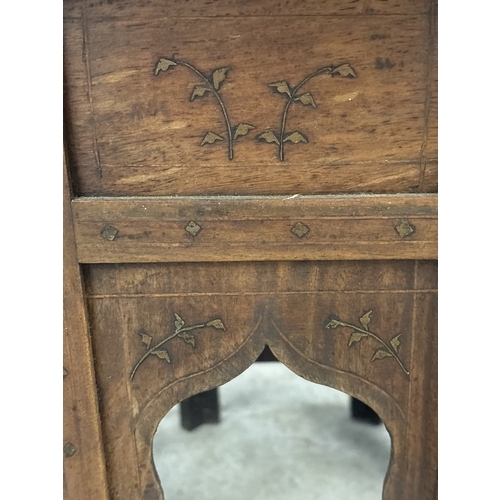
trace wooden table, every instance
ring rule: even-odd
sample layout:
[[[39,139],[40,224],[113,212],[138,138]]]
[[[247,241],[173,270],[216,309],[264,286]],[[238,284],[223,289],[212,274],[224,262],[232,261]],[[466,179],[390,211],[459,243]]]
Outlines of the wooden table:
[[[384,487],[383,500],[435,500],[437,495],[437,8],[433,0],[301,1],[124,1],[64,0],[65,113],[65,171],[64,490],[66,499],[156,500],[170,497],[168,483],[160,489],[152,458],[152,441],[157,425],[172,406],[193,395],[217,387],[242,373],[268,345],[278,360],[305,379],[339,389],[371,406],[381,417],[391,436],[393,452]]]

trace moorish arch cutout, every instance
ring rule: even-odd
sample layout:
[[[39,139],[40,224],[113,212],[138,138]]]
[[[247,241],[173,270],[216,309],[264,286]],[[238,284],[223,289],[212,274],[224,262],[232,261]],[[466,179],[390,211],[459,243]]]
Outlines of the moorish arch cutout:
[[[376,383],[349,371],[321,362],[307,355],[295,346],[293,342],[279,324],[279,314],[273,314],[267,305],[259,308],[254,327],[234,352],[206,369],[178,379],[163,388],[151,398],[137,417],[134,433],[139,471],[139,486],[143,500],[161,500],[168,497],[168,484],[164,485],[166,496],[164,497],[153,459],[153,439],[160,421],[174,406],[183,400],[200,392],[217,388],[237,377],[253,364],[267,345],[279,361],[294,373],[306,380],[339,390],[366,403],[374,409],[385,424],[391,438],[391,457],[384,483],[384,497],[389,490],[391,495],[398,494],[398,476],[403,473],[405,465],[405,427],[394,423],[405,421],[405,412],[397,400]]]

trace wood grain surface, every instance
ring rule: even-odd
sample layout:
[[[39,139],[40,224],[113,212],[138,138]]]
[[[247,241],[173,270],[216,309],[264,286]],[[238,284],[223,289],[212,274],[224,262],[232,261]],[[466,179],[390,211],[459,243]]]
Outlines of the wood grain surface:
[[[64,474],[63,492],[65,500],[81,499],[108,500],[107,480],[96,385],[88,320],[79,264],[76,254],[70,198],[66,167],[64,173],[64,271],[63,279],[64,291],[64,329],[63,346],[64,380],[63,384],[64,410],[63,432]]]
[[[130,265],[105,264],[85,266],[85,276],[97,363],[96,368],[102,403],[105,446],[109,466],[112,498],[140,498],[149,500],[162,498],[152,462],[151,447],[156,427],[163,416],[173,405],[193,394],[216,387],[238,375],[256,359],[267,344],[280,361],[304,378],[339,389],[364,401],[378,412],[391,434],[393,454],[384,490],[384,500],[431,500],[436,476],[435,419],[435,350],[427,346],[435,344],[435,262],[395,261],[362,262],[301,262],[144,264]],[[382,342],[396,346],[395,356],[377,358]],[[352,337],[367,319],[372,338]],[[332,318],[347,324],[330,327]],[[168,499],[167,483],[163,488]]]
[[[277,2],[116,2],[65,2],[65,97],[71,165],[75,172],[76,188],[79,195],[141,195],[304,194],[435,191],[435,176],[431,167],[437,160],[435,86],[436,11],[428,0],[415,2],[287,2],[286,7]],[[291,88],[320,67],[350,63],[357,78],[332,77],[326,73],[310,80],[302,89],[314,97],[315,106],[292,103],[287,118],[287,132],[299,131],[309,143],[286,142],[284,162],[279,160],[276,144],[255,140],[268,129],[279,130],[287,96],[274,92],[269,83],[286,81]],[[209,79],[216,68],[229,68],[219,90],[232,127],[244,122],[256,127],[234,141],[234,159],[228,160],[227,130],[217,99],[209,92],[190,101],[194,87],[205,84],[198,74],[180,65],[154,75],[159,58],[170,58],[190,63]],[[208,130],[225,139],[200,146]]]
[[[87,263],[112,262],[163,262],[273,260],[335,260],[437,258],[437,197],[433,195],[409,195],[270,198],[210,197],[79,199],[73,201],[79,261]],[[196,233],[189,232],[190,226],[194,226]]]
[[[158,500],[169,497],[168,483],[160,487],[152,459],[152,441],[159,421],[172,406],[190,396],[217,387],[241,374],[268,345],[277,359],[303,378],[344,391],[371,406],[380,415],[392,438],[392,454],[382,500],[437,500],[437,195],[438,179],[437,102],[437,0],[185,0],[64,0],[64,83],[65,137],[71,185],[65,180],[64,493],[66,500]]]

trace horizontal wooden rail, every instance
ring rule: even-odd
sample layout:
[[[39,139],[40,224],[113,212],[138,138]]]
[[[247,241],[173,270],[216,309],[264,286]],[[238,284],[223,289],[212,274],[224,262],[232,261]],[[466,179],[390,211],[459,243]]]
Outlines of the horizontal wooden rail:
[[[79,198],[72,201],[78,256],[80,263],[121,263],[221,261],[309,260],[433,259],[437,259],[437,194],[405,194],[399,195],[293,196],[285,197],[137,197],[115,198]]]

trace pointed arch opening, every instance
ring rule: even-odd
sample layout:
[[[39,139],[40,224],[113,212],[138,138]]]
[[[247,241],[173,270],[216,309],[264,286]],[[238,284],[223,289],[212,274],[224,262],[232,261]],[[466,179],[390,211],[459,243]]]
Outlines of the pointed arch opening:
[[[244,372],[218,388],[220,423],[202,425],[191,431],[181,428],[181,405],[174,406],[159,424],[153,443],[153,457],[159,480],[167,498],[174,500],[228,498],[236,500],[283,499],[291,500],[309,498],[322,499],[341,498],[345,500],[380,500],[391,455],[391,439],[383,424],[373,425],[352,418],[351,399],[349,395],[333,388],[306,380],[281,362],[251,364]],[[259,359],[271,361],[271,357],[282,358],[280,350],[266,347]]]

